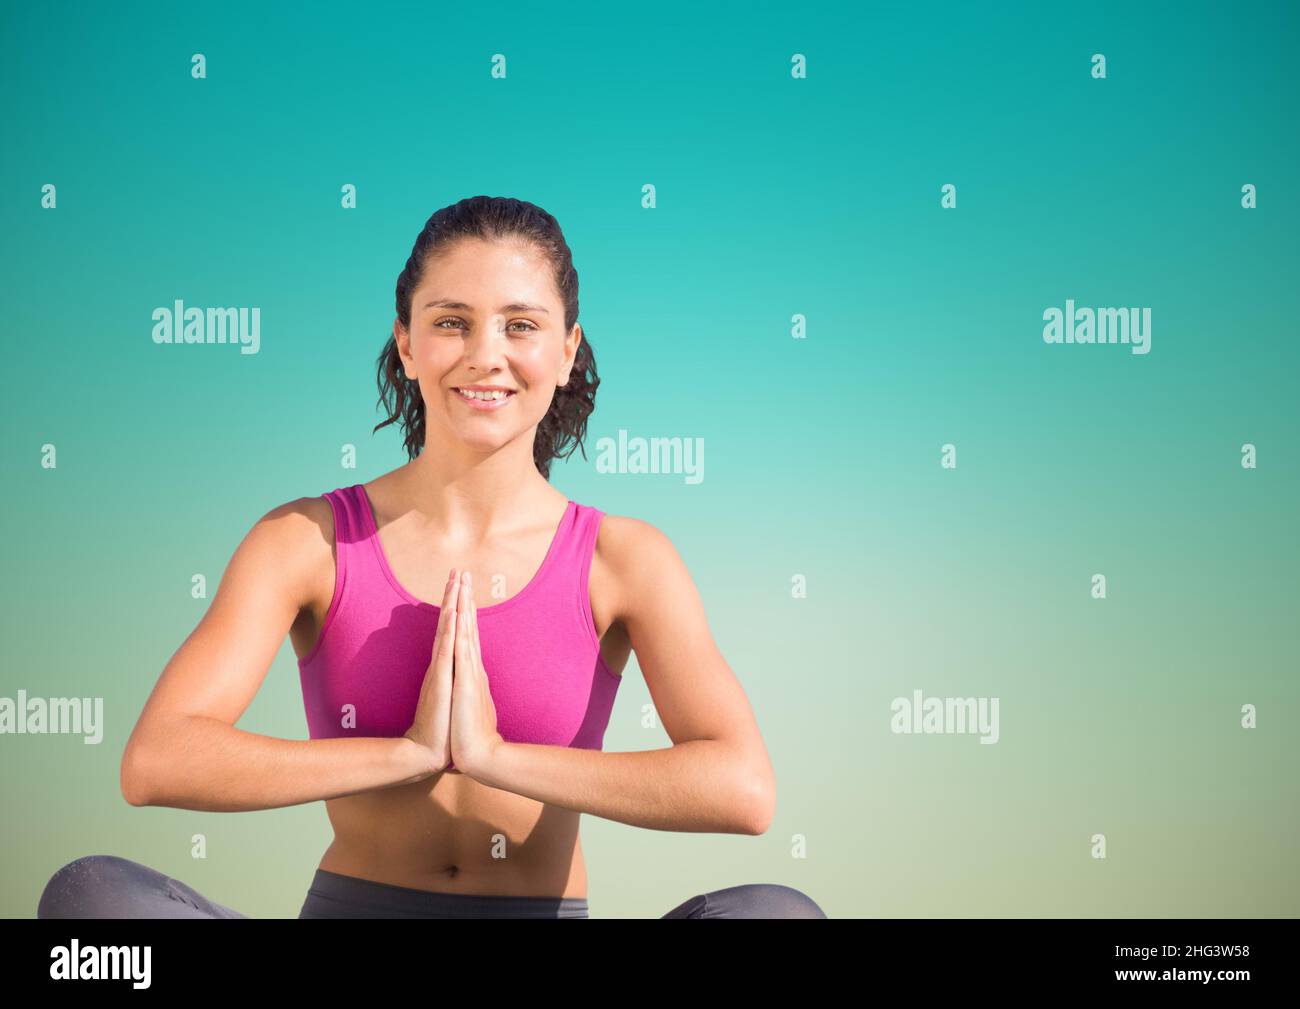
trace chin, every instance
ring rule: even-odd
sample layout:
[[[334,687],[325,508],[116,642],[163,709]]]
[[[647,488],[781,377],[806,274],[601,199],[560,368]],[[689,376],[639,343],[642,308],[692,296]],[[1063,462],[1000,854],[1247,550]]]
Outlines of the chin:
[[[503,447],[516,437],[519,432],[512,432],[486,437],[480,432],[469,433],[459,429],[455,429],[460,441],[465,447],[481,453],[490,453]]]

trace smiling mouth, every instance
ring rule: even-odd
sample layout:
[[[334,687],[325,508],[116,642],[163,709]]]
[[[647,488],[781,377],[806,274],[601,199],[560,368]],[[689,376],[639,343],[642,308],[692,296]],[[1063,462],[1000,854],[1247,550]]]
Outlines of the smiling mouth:
[[[482,402],[496,402],[517,394],[512,390],[474,391],[466,391],[453,386],[455,392],[464,399]]]

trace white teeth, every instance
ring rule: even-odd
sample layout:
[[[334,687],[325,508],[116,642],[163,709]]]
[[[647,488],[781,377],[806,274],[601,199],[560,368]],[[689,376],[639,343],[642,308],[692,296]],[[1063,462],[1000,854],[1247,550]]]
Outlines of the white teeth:
[[[488,391],[467,391],[458,389],[457,391],[462,397],[467,398],[488,401],[493,401],[501,399],[512,393],[500,390]]]

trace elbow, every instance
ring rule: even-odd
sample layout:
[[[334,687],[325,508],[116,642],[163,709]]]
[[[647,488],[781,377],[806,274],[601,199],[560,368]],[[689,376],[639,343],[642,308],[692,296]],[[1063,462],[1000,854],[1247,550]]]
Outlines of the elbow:
[[[138,746],[128,743],[120,765],[119,780],[120,789],[124,799],[131,805],[138,807],[150,805],[152,801],[147,785],[147,777],[142,768],[143,763]]]
[[[740,832],[753,836],[763,835],[769,829],[775,813],[775,783],[770,776],[760,775],[752,781],[748,790],[748,801]]]

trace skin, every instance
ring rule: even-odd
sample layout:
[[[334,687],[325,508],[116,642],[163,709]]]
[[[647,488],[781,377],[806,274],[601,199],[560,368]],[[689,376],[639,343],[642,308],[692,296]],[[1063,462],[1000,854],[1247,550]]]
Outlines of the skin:
[[[625,753],[505,741],[500,734],[477,639],[476,587],[504,583],[509,599],[538,571],[568,501],[532,464],[534,434],[558,387],[567,382],[582,335],[580,325],[565,332],[563,306],[546,260],[525,244],[464,239],[431,263],[412,299],[410,332],[395,320],[394,335],[408,376],[418,381],[426,412],[426,452],[366,485],[383,552],[400,584],[422,601],[440,600],[443,611],[412,728],[400,738],[283,739],[236,729],[287,635],[300,659],[315,646],[333,594],[335,568],[333,514],[324,498],[298,498],[263,515],[238,545],[205,616],[168,663],[147,701],[122,757],[121,786],[128,803],[217,811],[266,809],[323,800],[336,836],[318,864],[324,869],[390,884],[450,893],[586,897],[587,879],[579,834],[581,812],[656,830],[761,834],[770,826],[776,798],[773,770],[748,699],[711,636],[701,598],[684,563],[665,534],[645,521],[606,514],[599,529],[589,580],[591,609],[604,661],[620,676],[633,651],[671,746]],[[461,403],[453,387],[478,383],[519,390],[503,409],[483,413]],[[466,307],[425,306],[438,298]]]

